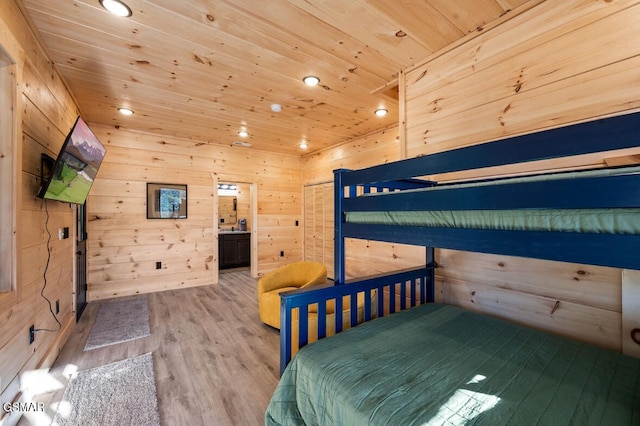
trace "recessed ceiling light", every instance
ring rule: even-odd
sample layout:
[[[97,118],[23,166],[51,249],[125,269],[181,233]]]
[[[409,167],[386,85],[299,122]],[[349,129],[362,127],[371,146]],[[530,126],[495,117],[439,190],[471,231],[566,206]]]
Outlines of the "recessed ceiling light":
[[[113,14],[117,16],[124,17],[128,17],[132,16],[132,12],[130,8],[126,4],[119,0],[99,0],[100,5]]]
[[[302,149],[306,149],[308,148],[308,144],[307,144],[306,140],[302,140],[299,145],[300,148]]]
[[[122,114],[126,116],[130,116],[134,114],[134,111],[128,108],[127,108],[121,107],[123,108],[118,108],[118,111]]]
[[[388,111],[389,110],[385,109],[380,108],[375,111],[375,115],[379,117],[383,117],[387,115]]]
[[[303,78],[303,82],[309,86],[315,86],[319,84],[320,80],[318,77],[314,76],[307,76]]]
[[[239,137],[245,138],[249,136],[249,133],[245,130],[240,130],[237,134],[239,135],[237,136],[241,136]]]
[[[281,112],[282,110],[282,106],[280,104],[274,103],[275,104],[271,104],[270,109],[271,107],[272,112]]]

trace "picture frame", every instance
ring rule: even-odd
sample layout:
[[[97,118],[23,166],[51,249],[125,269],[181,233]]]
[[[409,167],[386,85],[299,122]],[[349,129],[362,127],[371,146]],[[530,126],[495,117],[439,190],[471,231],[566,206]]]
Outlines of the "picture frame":
[[[147,219],[187,219],[187,184],[152,183],[147,183]]]

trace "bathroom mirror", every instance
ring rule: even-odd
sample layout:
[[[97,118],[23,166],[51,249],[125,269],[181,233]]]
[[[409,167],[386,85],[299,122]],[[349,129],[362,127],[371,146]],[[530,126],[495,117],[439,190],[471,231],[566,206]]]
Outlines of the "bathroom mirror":
[[[218,207],[219,219],[219,225],[232,225],[237,223],[237,196],[222,196],[222,195],[218,197],[219,203]]]

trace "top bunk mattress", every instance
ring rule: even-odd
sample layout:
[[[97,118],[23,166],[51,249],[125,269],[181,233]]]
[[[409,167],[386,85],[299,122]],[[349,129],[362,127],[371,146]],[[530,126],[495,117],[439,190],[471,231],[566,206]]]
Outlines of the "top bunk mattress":
[[[381,211],[345,211],[345,223],[380,225],[486,229],[524,231],[541,231],[620,234],[640,234],[640,208],[592,209],[550,209],[494,210],[440,210],[435,205],[433,210],[406,211],[394,210],[393,192],[364,194],[364,197],[389,196],[389,210]],[[425,188],[402,191],[404,194],[478,187],[531,182],[548,182],[552,189],[554,180],[590,178],[636,174],[640,174],[640,167],[625,167],[619,168],[558,173],[466,183],[441,185]]]
[[[448,305],[429,304],[378,319],[302,348],[286,369],[267,409],[265,418],[268,425],[340,424],[359,425],[404,425],[457,424],[492,425],[537,424],[623,425],[640,424],[640,360],[614,352],[524,327]]]
[[[346,223],[354,223],[375,225],[414,226],[456,228],[488,229],[522,231],[539,231],[618,234],[640,234],[640,209],[532,209],[530,210],[471,210],[389,211],[359,212],[345,212],[345,219]]]

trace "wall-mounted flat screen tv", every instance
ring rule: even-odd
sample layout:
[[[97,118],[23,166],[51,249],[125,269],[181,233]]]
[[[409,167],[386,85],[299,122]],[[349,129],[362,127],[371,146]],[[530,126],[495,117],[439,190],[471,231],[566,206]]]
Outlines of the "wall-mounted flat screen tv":
[[[76,204],[84,204],[106,152],[105,148],[83,120],[79,116],[68,134],[58,156],[50,170],[48,172],[43,155],[42,176],[42,184],[38,197]]]

